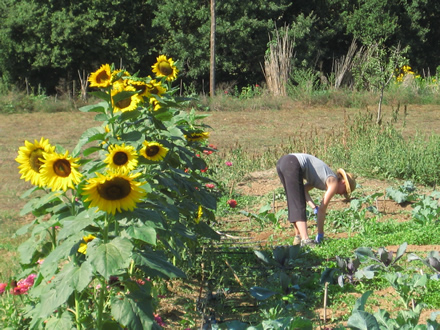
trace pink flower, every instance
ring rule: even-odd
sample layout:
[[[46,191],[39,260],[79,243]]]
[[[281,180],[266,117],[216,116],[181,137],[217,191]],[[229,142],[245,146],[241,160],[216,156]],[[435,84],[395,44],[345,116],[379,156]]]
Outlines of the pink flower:
[[[232,162],[228,161],[226,161],[225,164],[227,166],[232,166],[233,165]]]
[[[154,318],[157,324],[162,327],[166,326],[166,325],[163,321],[161,317],[157,314],[154,314]]]
[[[231,208],[235,208],[237,205],[237,201],[233,199],[231,199],[227,201],[227,203]]]
[[[17,282],[17,284],[12,290],[11,288],[11,293],[14,295],[19,295],[27,293],[30,287],[34,284],[34,280],[36,276],[36,274],[31,274],[25,279],[23,279]]]
[[[40,265],[42,265],[44,261],[44,259],[38,259],[36,263]]]
[[[205,169],[201,169],[200,172],[204,173],[205,172],[208,170],[208,167],[205,167]]]
[[[207,183],[205,186],[209,189],[211,189],[215,188],[215,185],[211,183]]]
[[[7,283],[0,283],[0,294],[3,294],[7,285]]]

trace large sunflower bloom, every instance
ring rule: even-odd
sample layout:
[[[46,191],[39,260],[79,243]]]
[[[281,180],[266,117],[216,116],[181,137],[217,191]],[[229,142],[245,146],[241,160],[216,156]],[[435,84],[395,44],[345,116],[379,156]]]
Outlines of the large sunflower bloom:
[[[126,91],[136,91],[136,89],[132,86],[126,86],[124,89],[123,84],[117,84],[117,88],[112,89],[111,93],[114,112],[118,112],[119,111],[123,112],[132,111],[136,109],[139,103],[143,101],[142,97],[138,94],[133,95],[117,101],[114,100],[115,96],[120,93]]]
[[[74,158],[68,155],[68,151],[66,151],[64,155],[56,153],[44,153],[43,165],[41,167],[41,180],[44,185],[46,185],[52,189],[52,191],[61,190],[65,191],[69,188],[74,189],[77,184],[81,181],[81,173],[77,169],[80,165],[76,163],[80,158]]]
[[[125,146],[125,144],[120,145],[112,145],[108,148],[108,152],[107,156],[104,161],[108,166],[111,170],[117,170],[115,171],[121,170],[124,172],[128,172],[136,168],[138,162],[137,159],[138,156],[134,147],[130,146]]]
[[[91,234],[87,235],[89,236],[84,236],[83,239],[85,243],[80,243],[80,247],[78,248],[78,252],[83,253],[81,254],[86,254],[87,250],[87,243],[88,243],[94,239],[97,238]]]
[[[153,70],[153,73],[155,73],[157,77],[166,77],[167,82],[168,81],[173,81],[177,78],[178,70],[172,58],[166,59],[168,58],[164,55],[159,55],[161,56],[157,57],[157,62],[152,66]]]
[[[101,66],[98,70],[91,74],[88,80],[90,83],[90,87],[106,88],[106,87],[110,86],[112,78],[111,69],[109,64],[106,64]]]
[[[88,182],[83,189],[84,190],[83,195],[88,195],[84,202],[90,201],[90,207],[97,207],[101,210],[114,215],[116,211],[121,212],[124,210],[133,211],[136,206],[142,199],[146,195],[146,191],[139,187],[144,183],[134,181],[141,173],[134,174],[130,175],[122,172],[116,172],[105,175],[97,173],[98,177],[87,180]]]
[[[165,158],[169,150],[169,149],[165,147],[161,144],[157,142],[152,142],[144,141],[143,143],[144,147],[140,150],[140,154],[146,158],[146,159],[154,161],[159,161]]]
[[[55,152],[55,146],[51,146],[48,139],[44,139],[43,136],[40,141],[34,140],[34,144],[25,140],[25,146],[20,147],[19,149],[17,158],[15,159],[20,165],[17,167],[20,169],[21,179],[25,179],[25,181],[30,181],[34,185],[39,186],[43,186],[43,184],[40,179],[41,179],[41,175],[40,171],[43,164],[42,160],[43,156],[43,153],[49,154]]]
[[[209,132],[193,132],[186,135],[185,134],[185,138],[189,141],[201,141],[206,139],[209,138]]]

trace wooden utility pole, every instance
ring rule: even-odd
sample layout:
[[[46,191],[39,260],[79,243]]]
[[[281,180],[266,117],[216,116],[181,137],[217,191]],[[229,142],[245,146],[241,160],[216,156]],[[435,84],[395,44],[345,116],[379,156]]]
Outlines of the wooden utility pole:
[[[210,46],[210,95],[212,98],[215,94],[215,39],[216,23],[215,4],[215,0],[211,0],[211,25]]]

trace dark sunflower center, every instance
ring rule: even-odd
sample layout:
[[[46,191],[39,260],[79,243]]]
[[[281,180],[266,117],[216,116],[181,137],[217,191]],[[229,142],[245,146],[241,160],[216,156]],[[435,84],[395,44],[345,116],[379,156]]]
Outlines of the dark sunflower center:
[[[55,161],[53,165],[53,169],[56,175],[62,177],[68,177],[71,173],[71,166],[69,161],[65,159],[59,159]]]
[[[155,94],[157,95],[159,90],[158,89],[157,87],[151,84],[149,84],[148,87],[148,89],[151,94]]]
[[[159,70],[163,75],[167,76],[172,74],[173,72],[173,70],[170,64],[166,61],[161,61],[158,66]]]
[[[112,201],[116,200],[120,200],[128,196],[131,191],[131,187],[130,183],[126,180],[120,177],[116,177],[98,186],[98,192],[101,197],[107,200],[111,200]]]
[[[151,146],[146,149],[146,153],[148,157],[153,157],[158,154],[160,150],[159,146]]]
[[[113,160],[114,164],[120,166],[125,165],[128,161],[128,157],[126,153],[124,152],[118,152],[114,154]]]
[[[96,77],[97,84],[98,83],[100,83],[104,81],[107,81],[111,78],[107,75],[106,71],[103,71],[99,73]]]
[[[127,107],[131,104],[131,98],[127,98],[122,100],[121,100],[116,103],[117,107],[121,109],[123,109]]]
[[[32,169],[36,172],[39,173],[41,165],[44,164],[38,159],[43,158],[43,149],[39,148],[32,151],[29,156],[29,164]]]

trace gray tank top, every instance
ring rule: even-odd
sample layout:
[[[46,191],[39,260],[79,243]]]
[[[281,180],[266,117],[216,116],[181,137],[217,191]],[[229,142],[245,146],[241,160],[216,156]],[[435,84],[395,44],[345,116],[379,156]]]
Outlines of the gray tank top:
[[[292,153],[298,160],[300,165],[303,172],[303,177],[306,181],[314,187],[321,190],[327,190],[326,183],[327,179],[331,176],[337,178],[337,176],[330,168],[330,167],[321,160],[313,156],[308,154],[298,153]]]

